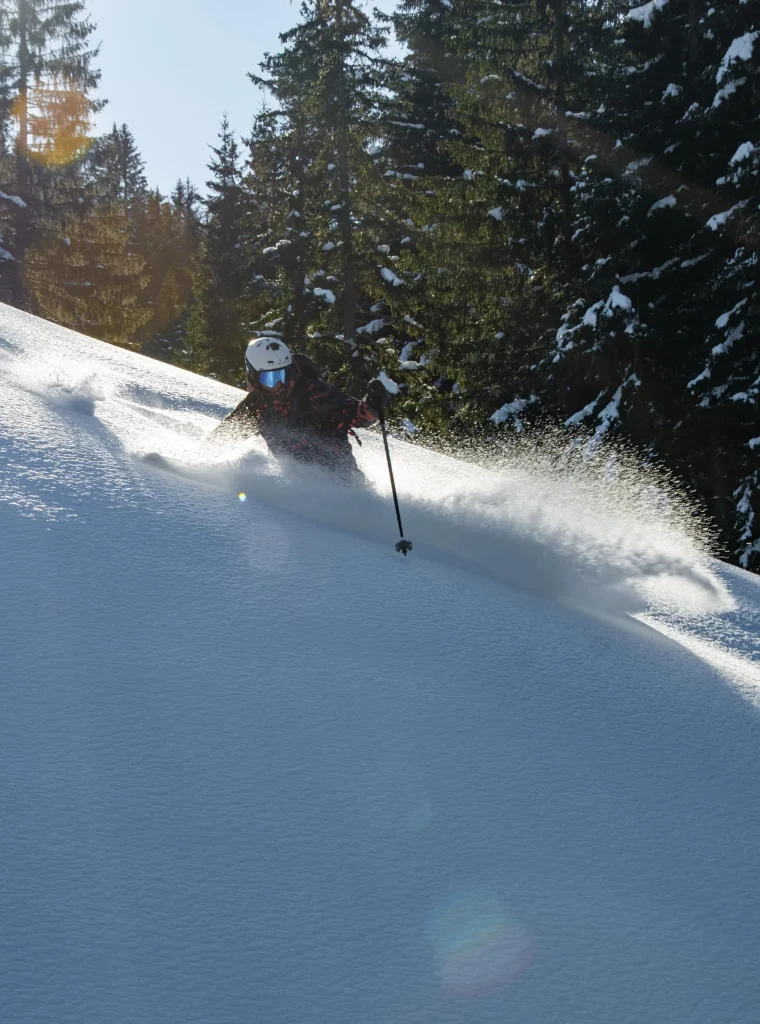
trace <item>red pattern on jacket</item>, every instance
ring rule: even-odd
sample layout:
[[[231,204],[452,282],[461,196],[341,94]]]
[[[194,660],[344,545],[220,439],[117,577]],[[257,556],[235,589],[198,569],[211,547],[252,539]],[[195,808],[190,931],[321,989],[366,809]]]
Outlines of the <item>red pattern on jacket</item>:
[[[226,433],[231,428],[245,436],[258,432],[274,452],[287,454],[298,459],[332,465],[354,459],[348,435],[350,430],[374,424],[379,418],[366,402],[350,397],[336,387],[315,376],[309,376],[301,371],[287,379],[285,387],[268,393],[249,384],[249,394],[225,419],[217,430]],[[296,355],[293,362],[298,370],[300,360]],[[314,366],[301,356],[304,366]]]

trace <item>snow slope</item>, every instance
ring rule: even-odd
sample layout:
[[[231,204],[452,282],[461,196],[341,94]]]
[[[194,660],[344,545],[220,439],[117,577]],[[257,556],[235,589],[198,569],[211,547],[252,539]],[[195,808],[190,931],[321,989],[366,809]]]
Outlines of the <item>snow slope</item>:
[[[399,487],[414,554],[406,561],[393,553],[395,523],[378,438],[369,431],[359,455],[371,486],[350,490],[316,472],[276,466],[259,443],[224,453],[203,450],[202,438],[239,396],[232,389],[85,338],[0,306],[0,835],[0,1007],[11,1024],[505,1024],[747,1024],[760,1018],[759,580],[708,559],[684,509],[632,472],[556,467],[518,455],[489,470],[397,443]],[[150,451],[173,460],[173,473],[141,460]]]

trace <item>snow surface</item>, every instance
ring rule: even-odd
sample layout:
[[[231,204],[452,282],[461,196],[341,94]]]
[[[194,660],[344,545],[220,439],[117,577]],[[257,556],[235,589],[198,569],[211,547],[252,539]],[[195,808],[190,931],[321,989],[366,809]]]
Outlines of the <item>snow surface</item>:
[[[510,1020],[536,1024],[749,1024],[760,1012],[760,775],[759,581],[708,558],[686,521],[671,515],[673,496],[606,463],[601,478],[574,464],[563,470],[519,455],[501,467],[472,465],[399,440],[392,443],[404,524],[416,547],[407,560],[394,553],[395,525],[380,438],[367,430],[357,454],[369,486],[349,489],[318,472],[277,465],[258,440],[219,454],[202,440],[241,392],[0,307],[0,539],[4,584],[0,606],[1,1006],[11,1024],[500,1024]]]

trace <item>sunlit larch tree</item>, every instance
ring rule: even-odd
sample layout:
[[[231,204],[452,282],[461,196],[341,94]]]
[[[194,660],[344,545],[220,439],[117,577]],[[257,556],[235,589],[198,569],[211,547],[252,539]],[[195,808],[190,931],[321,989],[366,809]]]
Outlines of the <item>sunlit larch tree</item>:
[[[4,66],[6,98],[13,121],[14,164],[12,181],[6,181],[5,193],[16,197],[5,236],[11,259],[4,264],[10,274],[10,292],[16,305],[35,307],[34,282],[25,278],[27,249],[40,241],[45,248],[48,239],[60,233],[62,221],[72,210],[71,203],[81,199],[72,183],[90,143],[90,118],[103,104],[92,96],[101,76],[92,64],[98,52],[88,46],[93,27],[86,14],[84,3],[59,0],[0,0],[2,60]]]

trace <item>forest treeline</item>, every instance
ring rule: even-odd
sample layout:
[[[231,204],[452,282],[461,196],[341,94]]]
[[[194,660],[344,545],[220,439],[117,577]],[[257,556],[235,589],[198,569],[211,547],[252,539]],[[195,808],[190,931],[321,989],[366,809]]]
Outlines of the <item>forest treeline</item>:
[[[241,353],[253,330],[279,331],[290,346],[310,353],[340,385],[356,392],[378,373],[398,392],[393,411],[406,431],[458,437],[469,432],[521,431],[531,424],[561,423],[571,439],[619,435],[678,474],[705,498],[732,560],[760,570],[760,344],[758,290],[760,131],[760,0],[648,0],[402,0],[390,17],[351,0],[304,0],[297,25],[250,75],[251,135],[240,139],[223,119],[203,197],[185,180],[168,197],[149,187],[136,141],[125,124],[93,140],[90,125],[102,102],[85,3],[55,0],[0,0],[0,299],[76,329],[234,383],[242,382]]]

